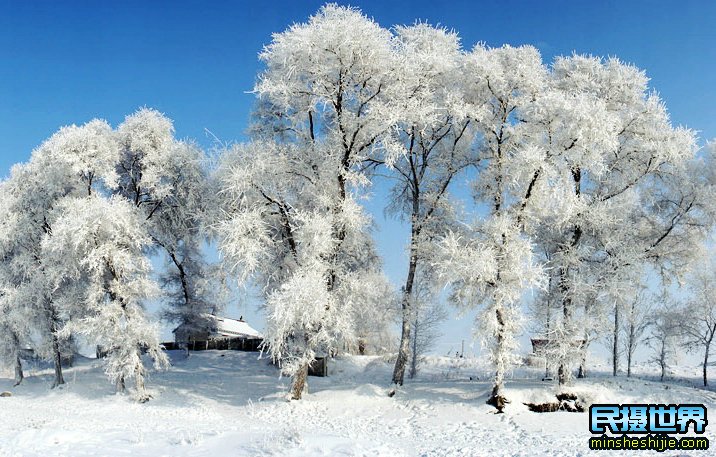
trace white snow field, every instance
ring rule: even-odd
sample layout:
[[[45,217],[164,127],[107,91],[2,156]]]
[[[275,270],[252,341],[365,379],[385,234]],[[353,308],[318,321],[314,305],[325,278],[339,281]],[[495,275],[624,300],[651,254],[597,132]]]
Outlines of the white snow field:
[[[485,403],[490,387],[488,372],[474,360],[431,357],[425,370],[392,398],[386,396],[391,364],[380,357],[348,356],[332,361],[329,378],[309,378],[309,394],[300,401],[286,401],[288,379],[279,379],[275,368],[257,357],[258,353],[207,351],[184,356],[182,352],[171,352],[172,366],[166,371],[153,373],[148,381],[153,400],[140,405],[127,396],[114,394],[97,359],[83,359],[65,373],[67,385],[51,391],[51,371],[29,367],[25,382],[15,389],[6,373],[0,380],[0,391],[11,391],[14,396],[0,399],[0,456],[391,456],[561,456],[629,454],[621,451],[588,451],[588,414],[562,412],[538,414],[529,411],[521,402],[551,400],[556,387],[550,382],[541,382],[539,369],[518,369],[506,387],[512,402],[501,416]],[[576,382],[572,389],[594,402],[704,403],[711,412],[716,408],[716,393],[689,386],[689,381],[670,383],[601,375]],[[661,455],[713,455],[712,450],[675,453]],[[716,443],[716,422],[707,428],[705,436]],[[633,451],[634,455],[652,455],[650,451]]]

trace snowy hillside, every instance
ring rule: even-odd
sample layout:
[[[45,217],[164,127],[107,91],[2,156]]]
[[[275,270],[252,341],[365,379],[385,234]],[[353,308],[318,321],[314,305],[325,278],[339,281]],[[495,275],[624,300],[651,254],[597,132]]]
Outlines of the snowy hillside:
[[[473,359],[432,358],[416,380],[408,383],[393,399],[385,395],[392,364],[380,357],[352,356],[334,361],[329,378],[309,378],[310,393],[301,401],[286,401],[289,379],[279,379],[276,369],[253,353],[208,351],[185,358],[182,352],[171,352],[172,366],[168,371],[151,373],[151,392],[155,398],[145,404],[137,404],[129,396],[115,395],[96,359],[84,359],[66,373],[67,384],[51,391],[52,370],[30,370],[24,384],[14,389],[8,375],[0,379],[0,391],[9,390],[14,396],[0,399],[0,456],[197,456],[326,455],[417,456],[588,455],[588,414],[562,412],[545,414],[529,412],[522,402],[549,400],[556,386],[539,380],[539,369],[518,369],[506,386],[511,402],[503,415],[494,414],[494,409],[485,404],[491,385],[486,369]],[[573,390],[596,402],[630,402],[703,403],[712,411],[716,406],[716,393],[688,386],[598,375],[585,381],[576,380]],[[705,434],[713,443],[716,437],[713,426]]]

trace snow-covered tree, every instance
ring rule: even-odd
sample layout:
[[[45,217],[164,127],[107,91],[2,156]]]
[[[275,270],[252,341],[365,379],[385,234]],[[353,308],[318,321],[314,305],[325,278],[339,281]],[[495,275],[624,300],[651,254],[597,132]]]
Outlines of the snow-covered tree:
[[[625,352],[627,356],[627,377],[631,376],[634,357],[638,347],[646,341],[646,333],[649,328],[650,322],[650,317],[654,308],[654,297],[641,290],[628,302],[625,312],[625,317],[623,326],[625,335]]]
[[[84,125],[63,127],[34,151],[29,162],[14,166],[3,190],[11,196],[11,204],[6,208],[9,219],[3,222],[4,234],[1,241],[4,277],[11,287],[13,307],[22,313],[23,334],[34,334],[39,343],[34,346],[37,353],[54,362],[55,370],[54,386],[63,384],[62,367],[63,352],[71,338],[69,334],[61,334],[60,330],[71,317],[61,306],[70,299],[75,291],[74,284],[67,282],[54,282],[52,268],[47,264],[42,247],[43,240],[53,236],[54,210],[64,199],[91,194],[96,186],[112,186],[117,182],[113,167],[119,154],[109,126],[105,121],[94,120]]]
[[[141,356],[146,351],[154,361],[156,367],[167,366],[168,360],[160,347],[158,326],[149,322],[143,308],[143,303],[158,294],[158,287],[150,278],[150,262],[144,253],[151,242],[142,223],[143,215],[133,205],[119,197],[105,198],[95,195],[80,198],[67,198],[53,210],[56,214],[52,236],[44,238],[43,247],[54,284],[80,279],[83,287],[73,297],[73,303],[67,306],[79,308],[73,313],[79,317],[67,323],[62,330],[63,334],[80,333],[107,351],[106,374],[121,392],[125,389],[125,379],[134,378],[136,382],[136,396],[142,403],[150,398],[145,389],[144,383],[146,371]]]
[[[713,344],[716,339],[716,288],[714,284],[716,273],[714,262],[712,261],[699,266],[692,274],[692,281],[690,282],[691,296],[682,316],[683,332],[683,345],[690,350],[702,351],[703,385],[708,386],[707,372]]]
[[[660,380],[663,382],[666,376],[667,369],[669,369],[676,360],[678,341],[683,328],[682,323],[682,311],[671,304],[664,303],[662,307],[655,312],[650,320],[650,326],[651,330],[650,335],[647,339],[647,345],[651,348],[652,354],[649,361],[657,365],[660,369]]]
[[[34,151],[29,162],[15,166],[2,188],[8,216],[3,222],[3,235],[0,239],[0,253],[4,259],[0,271],[4,301],[12,303],[9,322],[22,323],[11,328],[14,340],[31,342],[37,353],[53,361],[55,366],[55,385],[63,384],[62,367],[63,358],[72,353],[76,335],[82,334],[110,349],[108,375],[122,388],[126,377],[136,377],[139,399],[145,400],[144,371],[139,352],[147,349],[160,365],[167,360],[158,350],[157,331],[142,314],[143,299],[149,298],[150,285],[140,285],[150,273],[147,255],[158,236],[152,238],[146,221],[161,212],[159,203],[146,213],[136,202],[126,203],[133,213],[122,206],[123,196],[108,201],[107,196],[127,188],[127,176],[120,165],[126,143],[105,121],[94,120],[84,125],[63,127]],[[169,181],[164,175],[171,175],[175,181],[181,180],[182,173],[191,174],[190,161],[186,160],[156,179],[151,177],[160,174],[150,168],[140,172],[146,179],[137,181],[144,187],[140,200],[152,190],[163,195],[162,204],[175,209],[193,199],[179,196],[182,185]],[[191,224],[191,208],[176,217],[177,225]],[[157,144],[151,134],[137,135],[149,144]],[[99,262],[92,264],[82,263],[98,257],[103,258],[104,271]]]
[[[552,207],[547,192],[536,192],[544,152],[530,143],[533,138],[544,136],[543,130],[535,129],[527,116],[535,116],[531,106],[544,90],[546,70],[536,49],[532,47],[513,48],[509,46],[493,49],[477,46],[467,57],[461,72],[465,82],[465,107],[478,134],[477,157],[480,163],[473,187],[477,207],[484,211],[484,216],[443,238],[438,244],[439,257],[436,261],[440,279],[451,286],[453,301],[466,308],[481,307],[477,324],[480,336],[490,350],[490,358],[495,368],[493,390],[488,402],[501,411],[507,400],[503,391],[505,373],[516,359],[516,335],[520,327],[520,302],[525,291],[542,283],[542,271],[533,252],[532,242],[525,234],[526,215],[535,220],[541,217],[540,212]]]
[[[325,6],[306,23],[294,25],[284,32],[277,34],[259,56],[266,66],[255,87],[259,102],[255,117],[253,150],[268,149],[278,157],[255,156],[244,166],[233,167],[238,174],[227,182],[228,207],[237,210],[226,221],[222,251],[232,259],[236,253],[248,257],[233,261],[253,272],[258,266],[266,275],[267,265],[260,262],[277,253],[280,258],[268,268],[267,293],[268,326],[267,340],[273,356],[284,359],[284,371],[293,376],[292,397],[300,398],[305,386],[307,370],[317,351],[329,348],[350,331],[349,312],[343,308],[352,302],[346,292],[360,285],[363,268],[357,268],[355,263],[367,237],[368,221],[358,203],[359,189],[367,184],[366,161],[375,154],[376,146],[393,124],[391,111],[383,102],[389,86],[392,53],[390,33],[354,9],[332,5]],[[246,230],[254,231],[256,239],[247,243]]]
[[[208,264],[202,251],[206,237],[202,226],[207,208],[213,200],[209,193],[207,170],[207,159],[201,149],[193,143],[175,140],[172,121],[154,109],[142,108],[126,118],[117,129],[117,137],[120,145],[121,155],[117,167],[119,182],[117,193],[133,203],[144,215],[142,221],[153,241],[152,245],[167,257],[167,264],[162,276],[162,285],[169,300],[163,316],[172,322],[204,328],[207,324],[205,316],[214,313],[224,306],[226,288],[217,266]]]
[[[471,147],[474,131],[470,126],[471,120],[466,114],[460,82],[462,57],[459,40],[456,34],[423,23],[408,27],[396,27],[393,41],[396,57],[391,95],[391,108],[399,114],[392,136],[386,142],[385,155],[381,160],[371,159],[373,164],[386,164],[391,172],[390,178],[394,181],[388,210],[410,224],[409,255],[408,267],[401,300],[402,314],[401,338],[392,380],[395,385],[402,385],[406,366],[410,358],[411,327],[415,321],[411,300],[414,294],[417,270],[430,268],[428,244],[430,240],[446,232],[453,218],[448,196],[448,188],[457,174],[474,162]]]
[[[394,329],[396,323],[399,318],[399,303],[393,286],[382,272],[376,268],[380,263],[377,254],[361,280],[363,284],[357,283],[358,288],[353,292],[348,292],[354,295],[355,302],[351,309],[352,315],[351,317],[353,332],[345,343],[349,353],[364,354],[386,354],[394,352],[396,340]]]
[[[635,278],[621,277],[619,284],[613,283],[606,288],[605,296],[598,300],[591,306],[609,314],[609,316],[597,315],[591,315],[597,322],[606,322],[611,319],[611,331],[607,325],[599,332],[595,329],[593,333],[601,333],[605,338],[606,344],[611,353],[612,369],[613,376],[617,376],[620,369],[620,362],[623,355],[627,355],[629,368],[631,364],[631,360],[639,340],[648,326],[647,321],[647,311],[650,307],[643,297],[643,288]],[[580,366],[580,373],[584,370]]]
[[[344,232],[339,257],[334,256],[335,245],[339,242],[333,229],[337,215],[332,211],[326,211],[327,203],[334,200],[332,167],[318,161],[316,157],[295,146],[276,143],[267,140],[234,147],[223,155],[216,178],[222,201],[222,215],[215,225],[223,258],[236,275],[240,285],[252,278],[262,291],[266,300],[267,326],[265,340],[272,357],[280,362],[284,373],[293,377],[291,392],[293,398],[300,399],[304,391],[308,366],[320,352],[327,354],[347,344],[353,344],[356,336],[355,318],[371,304],[378,305],[385,288],[375,264],[376,260],[367,231],[369,220],[353,199],[347,195],[339,214]]]
[[[419,366],[423,361],[424,356],[434,347],[437,339],[441,336],[440,325],[448,319],[448,313],[444,305],[440,301],[434,289],[433,281],[425,275],[418,273],[416,282],[411,299],[412,316],[410,320],[410,344],[409,377],[414,379],[419,370]]]
[[[548,150],[560,138],[561,152],[548,154],[545,166],[558,172],[548,186],[553,193],[553,205],[560,210],[540,223],[535,237],[550,254],[546,265],[555,276],[556,287],[549,290],[562,305],[562,318],[554,328],[555,338],[565,348],[559,361],[559,380],[561,384],[568,382],[578,351],[570,351],[572,335],[584,332],[586,344],[593,329],[603,323],[592,317],[608,315],[592,307],[615,302],[598,297],[618,296],[623,278],[640,278],[648,264],[677,273],[681,270],[673,266],[687,262],[694,246],[706,231],[710,185],[700,178],[692,179],[688,175],[698,176],[694,132],[672,126],[664,106],[657,96],[647,92],[647,77],[639,70],[614,59],[573,56],[555,60],[551,74],[551,95],[543,99],[543,122],[547,127],[542,147]]]

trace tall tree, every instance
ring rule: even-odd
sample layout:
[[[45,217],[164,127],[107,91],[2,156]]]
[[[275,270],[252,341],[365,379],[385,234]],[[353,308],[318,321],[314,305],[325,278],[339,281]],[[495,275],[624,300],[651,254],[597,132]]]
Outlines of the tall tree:
[[[563,184],[555,197],[562,211],[553,218],[544,219],[537,239],[551,252],[548,267],[554,272],[557,285],[552,291],[562,305],[562,319],[557,322],[555,339],[561,347],[558,363],[560,385],[569,382],[571,367],[580,352],[572,337],[575,333],[584,332],[586,342],[595,322],[593,304],[609,302],[595,298],[617,294],[622,277],[640,278],[649,262],[660,268],[685,261],[693,247],[704,234],[707,223],[703,219],[708,186],[700,190],[688,176],[695,163],[696,148],[693,132],[671,126],[664,105],[656,95],[647,93],[647,79],[643,72],[616,59],[603,60],[591,57],[574,56],[556,59],[551,78],[557,94],[576,111],[555,112],[554,119],[568,126],[570,148],[549,166],[562,170]],[[586,355],[586,345],[582,345],[581,352]]]
[[[365,171],[367,159],[374,155],[379,141],[390,129],[394,115],[382,101],[389,88],[391,61],[390,33],[354,9],[328,4],[306,23],[294,25],[284,32],[274,35],[272,43],[265,47],[260,56],[266,68],[260,75],[254,91],[259,96],[259,106],[255,114],[257,123],[252,134],[257,141],[275,141],[290,147],[283,151],[308,164],[308,173],[302,173],[314,190],[301,198],[315,198],[311,205],[301,205],[297,215],[300,223],[292,233],[302,237],[315,237],[316,248],[284,285],[268,303],[276,303],[276,322],[286,323],[279,299],[295,302],[305,300],[306,310],[315,310],[314,323],[304,326],[306,331],[293,337],[303,346],[295,364],[290,365],[294,380],[292,390],[294,398],[300,398],[304,389],[307,370],[317,342],[325,341],[324,332],[333,333],[333,323],[325,319],[334,314],[340,281],[352,278],[339,278],[346,271],[342,258],[351,257],[352,243],[347,243],[352,231],[361,232],[363,218],[356,203],[358,189],[368,183]],[[313,296],[297,292],[315,288],[322,283],[325,289]],[[278,339],[273,342],[280,346],[285,339]]]
[[[240,285],[253,278],[265,296],[267,317],[266,343],[272,357],[280,363],[284,373],[293,377],[291,397],[300,400],[305,388],[308,366],[320,352],[327,353],[347,342],[352,344],[356,331],[354,318],[370,303],[378,303],[374,296],[383,295],[379,273],[366,229],[369,220],[350,196],[345,200],[342,215],[346,232],[342,242],[342,255],[333,260],[332,253],[337,241],[333,235],[331,212],[326,212],[325,203],[332,201],[331,189],[332,173],[323,174],[325,170],[318,157],[300,154],[293,146],[263,141],[259,143],[236,146],[222,158],[216,177],[222,198],[222,216],[215,225],[223,258],[236,274]],[[331,288],[327,287],[332,271],[338,280]]]
[[[226,288],[217,267],[208,263],[202,251],[206,236],[202,227],[207,207],[212,201],[209,191],[207,172],[208,161],[202,150],[194,143],[175,140],[172,121],[154,109],[142,108],[126,118],[117,129],[117,136],[120,146],[121,155],[116,167],[119,178],[119,185],[116,192],[135,205],[144,216],[142,220],[153,242],[148,248],[156,249],[167,257],[167,267],[162,276],[162,284],[169,302],[164,314],[168,320],[197,328],[205,328],[208,323],[205,316],[214,313],[224,306]]]
[[[649,361],[658,365],[660,369],[660,380],[663,382],[666,376],[667,371],[675,361],[678,342],[682,328],[681,312],[670,303],[665,303],[665,306],[657,310],[652,317],[650,321],[651,333],[646,342],[652,351],[652,355]]]
[[[5,264],[14,280],[13,289],[14,305],[22,309],[27,322],[40,337],[40,345],[35,348],[39,354],[53,361],[55,369],[54,387],[63,384],[62,359],[70,335],[63,335],[60,330],[71,316],[63,310],[62,303],[70,300],[74,291],[74,281],[55,282],[51,271],[46,263],[42,247],[43,240],[53,235],[54,209],[63,199],[91,194],[96,185],[112,186],[116,181],[113,167],[118,153],[109,125],[105,121],[94,120],[84,125],[63,127],[34,151],[28,163],[14,166],[4,188],[13,198],[8,210],[12,216],[2,241],[2,248]]]
[[[543,274],[535,256],[526,229],[550,207],[548,194],[540,189],[539,184],[549,170],[542,170],[544,151],[531,144],[544,135],[540,117],[542,111],[532,107],[545,91],[546,70],[536,49],[530,46],[515,48],[509,46],[493,49],[477,46],[468,56],[462,72],[466,80],[465,99],[479,138],[476,146],[479,163],[473,186],[476,206],[484,211],[474,223],[443,238],[438,244],[441,258],[437,260],[441,278],[453,287],[452,299],[463,307],[483,306],[477,323],[481,336],[490,349],[490,357],[495,369],[493,389],[488,401],[501,412],[507,401],[503,390],[505,373],[515,360],[516,334],[519,329],[520,301],[524,290],[542,284]]]
[[[158,296],[158,288],[150,278],[150,260],[143,254],[151,242],[141,222],[143,216],[133,205],[118,196],[107,199],[95,194],[81,198],[67,198],[54,210],[57,214],[53,228],[53,236],[45,239],[42,246],[55,283],[82,277],[84,286],[72,306],[78,308],[74,313],[82,318],[68,322],[62,330],[64,334],[75,333],[87,336],[92,342],[107,349],[106,373],[119,391],[124,391],[126,378],[134,378],[136,382],[136,397],[141,403],[151,398],[145,388],[145,368],[141,357],[145,350],[154,361],[156,368],[168,365],[168,359],[160,347],[158,326],[149,322],[142,306],[147,299]]]
[[[395,27],[396,33],[393,41],[397,60],[393,79],[392,106],[399,113],[398,122],[386,146],[383,160],[372,159],[375,164],[388,164],[393,182],[389,210],[409,223],[410,229],[408,268],[402,292],[402,315],[401,338],[392,380],[395,385],[403,385],[406,364],[410,358],[411,327],[415,318],[412,301],[418,269],[430,269],[429,248],[425,249],[433,238],[445,233],[453,217],[447,190],[457,174],[474,163],[471,145],[475,130],[470,127],[471,119],[466,115],[459,77],[463,58],[457,34],[425,24],[417,24],[410,27]]]

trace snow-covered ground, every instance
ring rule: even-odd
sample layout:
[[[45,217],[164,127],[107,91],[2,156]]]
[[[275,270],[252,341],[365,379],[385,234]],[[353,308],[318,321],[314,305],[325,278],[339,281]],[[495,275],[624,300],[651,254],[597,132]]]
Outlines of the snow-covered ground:
[[[484,403],[489,391],[489,371],[475,359],[430,358],[419,378],[408,383],[393,399],[386,396],[391,364],[381,357],[344,357],[331,364],[329,378],[309,378],[310,393],[300,402],[288,402],[285,395],[289,379],[279,379],[275,368],[254,353],[207,351],[185,358],[181,352],[173,352],[171,369],[153,373],[149,381],[154,397],[148,404],[137,404],[128,396],[113,394],[97,360],[85,359],[66,371],[67,385],[51,391],[51,371],[31,368],[23,385],[13,389],[11,380],[0,375],[0,391],[9,390],[14,396],[0,399],[0,456],[262,456],[347,455],[386,456],[439,456],[588,455],[588,414],[562,412],[542,414],[529,412],[522,402],[553,399],[555,385],[539,380],[541,369],[517,369],[507,388],[512,402],[501,416]],[[716,393],[692,387],[689,380],[664,384],[640,379],[613,378],[599,373],[594,377],[576,382],[573,389],[594,402],[615,402],[704,403],[712,412],[716,406]],[[707,428],[706,436],[712,443],[716,442],[716,425]],[[690,455],[707,455],[710,451],[694,451]],[[612,451],[593,452],[602,456]]]

